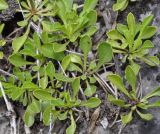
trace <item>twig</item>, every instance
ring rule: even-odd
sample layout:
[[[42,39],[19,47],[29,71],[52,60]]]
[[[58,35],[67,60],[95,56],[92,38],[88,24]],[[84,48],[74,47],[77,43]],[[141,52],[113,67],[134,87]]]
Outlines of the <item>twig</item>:
[[[11,121],[11,125],[12,129],[11,128],[12,132],[10,133],[15,134],[17,133],[16,126],[16,115],[13,109],[11,104],[8,100],[5,94],[1,81],[0,82],[0,87],[4,100],[8,111],[11,112],[11,117],[12,115],[11,119],[10,123]]]
[[[0,72],[5,75],[12,77],[15,77],[13,78],[18,79],[18,77],[5,71],[1,69],[0,68]]]
[[[84,55],[80,53],[74,51],[66,50],[65,49],[66,52],[75,54],[83,57]]]

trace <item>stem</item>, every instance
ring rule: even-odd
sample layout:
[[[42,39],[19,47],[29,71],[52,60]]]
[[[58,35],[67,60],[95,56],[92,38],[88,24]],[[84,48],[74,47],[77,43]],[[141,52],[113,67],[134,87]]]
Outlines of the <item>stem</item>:
[[[8,100],[5,94],[1,81],[0,82],[0,89],[2,93],[2,95],[3,97],[8,111],[11,112],[11,117],[12,115],[11,119],[10,123],[11,121],[11,126],[13,130],[12,129],[12,134],[16,134],[17,133],[16,128],[16,116],[11,104]]]

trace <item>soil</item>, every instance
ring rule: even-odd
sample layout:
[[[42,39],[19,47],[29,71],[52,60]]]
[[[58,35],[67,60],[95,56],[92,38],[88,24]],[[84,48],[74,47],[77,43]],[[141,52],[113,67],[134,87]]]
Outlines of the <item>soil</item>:
[[[159,27],[157,34],[152,38],[155,48],[149,52],[152,54],[160,56],[160,4],[160,0],[141,0],[134,2],[130,2],[130,3],[125,11],[119,13],[119,15],[112,11],[112,4],[116,1],[110,0],[99,0],[99,4],[97,5],[98,19],[97,25],[99,26],[99,31],[95,35],[93,39],[95,46],[99,42],[106,39],[106,32],[114,26],[114,24],[121,22],[122,23],[126,23],[126,17],[129,12],[132,12],[135,16],[137,21],[141,19],[148,14],[154,14],[153,25]],[[106,96],[104,91],[100,87],[97,93],[102,101],[103,102],[98,113],[98,118],[95,123],[93,129],[91,123],[91,117],[94,116],[96,109],[90,110],[90,116],[89,120],[87,120],[84,113],[80,116],[80,118],[77,122],[77,130],[76,134],[87,134],[92,127],[92,130],[90,134],[116,134],[120,131],[121,127],[120,123],[116,122],[111,128],[109,126],[113,123],[116,116],[119,110],[117,107],[110,109],[110,104],[106,100]],[[142,120],[137,117],[136,116],[132,123],[128,125],[122,130],[122,134],[160,134],[160,107],[149,111],[156,117],[152,120],[147,122]],[[141,72],[143,95],[144,95],[151,91],[160,85],[160,67],[149,67],[144,64],[142,67]],[[15,9],[19,7],[14,0],[8,0],[9,5],[9,9],[8,9],[0,14],[0,22],[4,22],[6,25],[3,34],[4,39],[15,29],[19,27],[15,23],[22,19],[21,14],[15,13]],[[7,115],[6,110],[3,99],[0,99],[0,134],[10,134],[11,132],[9,120],[10,115]],[[6,57],[4,60],[0,60],[0,69],[6,70],[8,71],[11,67],[7,60],[7,58],[11,52],[11,44],[8,44],[2,49]],[[30,128],[31,134],[47,134],[50,128],[40,124],[39,120]],[[19,127],[19,134],[24,134],[25,130],[23,122],[20,120],[23,113],[23,107],[13,103],[15,111],[20,118],[17,118],[17,122]],[[59,134],[63,134],[65,129],[69,122],[56,122],[53,132]],[[118,64],[115,70],[116,71],[121,74],[124,71],[122,66]],[[74,0],[79,4],[83,3],[83,0]]]

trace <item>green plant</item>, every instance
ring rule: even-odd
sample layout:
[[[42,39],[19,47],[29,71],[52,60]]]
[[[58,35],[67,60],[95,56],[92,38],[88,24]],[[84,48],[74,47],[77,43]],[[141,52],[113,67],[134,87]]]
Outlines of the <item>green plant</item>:
[[[4,10],[8,8],[8,3],[7,5],[6,0],[0,0],[0,10]]]
[[[21,12],[22,12],[23,16],[24,14],[24,19],[26,20],[17,23],[21,26],[27,25],[26,24],[29,22],[27,21],[34,20],[32,21],[36,22],[43,17],[50,16],[50,17],[55,15],[56,11],[54,9],[53,11],[54,3],[51,2],[47,0],[45,0],[41,1],[43,0],[38,1],[40,0],[36,1],[32,0],[28,0],[26,1],[22,1],[21,3],[22,9],[18,11]]]
[[[155,107],[159,107],[160,105],[160,101],[158,101],[151,103],[149,100],[154,97],[159,96],[160,96],[160,88],[158,88],[154,90],[150,93],[141,98],[139,95],[139,92],[136,74],[135,72],[139,71],[134,69],[129,65],[125,70],[125,79],[126,79],[128,84],[129,84],[128,88],[126,88],[121,77],[120,76],[115,74],[111,74],[107,76],[108,80],[116,87],[118,91],[124,95],[124,98],[122,98],[122,95],[120,95],[121,97],[116,98],[116,97],[112,95],[108,95],[108,100],[113,104],[122,108],[121,110],[125,110],[124,109],[128,112],[122,112],[121,115],[122,123],[125,125],[132,121],[133,117],[133,114],[136,112],[142,119],[147,120],[151,120],[152,118],[152,114],[148,113],[146,113],[148,109]],[[145,113],[142,113],[143,112]]]
[[[6,42],[3,38],[2,40],[2,33],[4,26],[4,24],[0,24],[0,37],[1,35],[0,42],[0,47],[4,46]],[[3,57],[3,53],[4,52],[0,51],[0,59],[4,58]]]
[[[65,39],[69,39],[71,42],[75,42],[78,37],[82,37],[85,35],[91,36],[92,35],[97,31],[96,23],[97,19],[97,14],[95,10],[94,9],[96,5],[98,0],[85,0],[84,7],[83,5],[83,9],[79,14],[77,11],[77,5],[73,4],[73,0],[57,0],[56,5],[57,11],[58,9],[57,15],[60,19],[63,22],[52,22],[45,20],[42,23],[44,32],[45,31],[55,33],[55,32],[58,33],[59,40]]]
[[[151,66],[154,66],[159,65],[159,58],[158,60],[157,56],[150,56],[149,54],[149,50],[153,48],[154,46],[150,40],[149,39],[156,33],[157,29],[155,26],[151,26],[149,25],[151,22],[153,18],[153,15],[151,15],[143,19],[144,20],[140,23],[136,23],[135,20],[134,15],[131,13],[129,13],[127,17],[127,24],[129,25],[117,24],[117,28],[109,31],[107,34],[108,38],[107,42],[113,47],[113,52],[116,53],[121,54],[124,56],[122,62],[126,62],[126,59],[128,59],[131,63],[137,61],[142,61],[146,63]]]
[[[118,10],[122,11],[126,9],[129,3],[129,1],[134,2],[137,0],[117,0],[117,2],[113,5],[113,9],[114,11],[118,11]]]

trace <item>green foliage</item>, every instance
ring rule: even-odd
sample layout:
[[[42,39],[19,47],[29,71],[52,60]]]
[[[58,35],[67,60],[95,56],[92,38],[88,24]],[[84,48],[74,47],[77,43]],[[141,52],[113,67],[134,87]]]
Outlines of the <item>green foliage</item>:
[[[131,90],[130,88],[125,88],[125,86],[120,76],[115,74],[112,75],[112,74],[107,77],[110,82],[122,93],[125,95],[125,98],[121,98],[121,97],[117,99],[116,97],[112,95],[108,95],[108,100],[113,104],[123,108],[123,109],[127,109],[128,112],[127,113],[123,113],[122,111],[121,115],[122,123],[125,125],[131,122],[133,118],[133,113],[135,113],[136,112],[142,119],[147,120],[151,120],[153,116],[149,113],[146,113],[148,109],[154,107],[159,107],[160,105],[159,101],[150,103],[149,100],[150,99],[154,97],[160,96],[160,88],[158,88],[149,93],[141,99],[138,95],[138,88],[137,77],[134,71],[130,65],[125,69],[125,76],[127,83],[131,86]],[[145,112],[145,113],[142,113],[142,111]]]
[[[151,22],[153,18],[153,15],[151,15],[143,19],[144,20],[140,23],[136,23],[135,20],[134,15],[131,13],[129,13],[127,17],[127,24],[129,25],[118,24],[116,29],[111,30],[107,33],[108,37],[107,43],[108,42],[112,46],[114,54],[115,53],[121,54],[124,56],[122,60],[125,63],[127,58],[130,62],[131,63],[137,61],[142,61],[151,66],[155,66],[160,64],[159,59],[158,60],[157,56],[150,56],[149,54],[149,50],[153,48],[154,46],[150,40],[151,37],[156,33],[157,29],[157,27],[148,25],[151,23]]]
[[[3,47],[5,45],[6,41],[4,39],[0,39],[0,47]],[[3,29],[5,25],[4,24],[0,24],[0,36],[2,33]],[[4,52],[0,51],[0,59],[3,59],[3,53]]]
[[[96,5],[98,0],[85,0],[84,7],[80,14],[77,13],[77,8],[73,8],[75,7],[72,0],[65,0],[67,1],[61,0],[57,0],[56,5],[55,3],[56,7],[54,7],[58,10],[57,12],[57,16],[61,19],[62,23],[58,22],[51,23],[51,22],[46,20],[42,22],[43,28],[44,31],[51,32],[59,32],[61,37],[60,39],[69,39],[69,41],[74,42],[75,42],[78,37],[82,37],[86,35],[90,36],[94,34],[97,30],[96,24],[97,18],[97,14],[95,10],[94,9]]]
[[[142,23],[136,23],[133,15],[130,13],[127,18],[128,25],[117,24],[117,30],[112,30],[107,33],[109,38],[107,42],[99,42],[96,47],[92,42],[92,36],[97,30],[96,21],[97,23],[97,14],[95,8],[97,4],[98,0],[85,0],[82,9],[71,0],[56,0],[52,1],[48,0],[21,0],[20,8],[25,20],[17,23],[22,31],[21,35],[15,37],[12,42],[12,47],[13,53],[8,58],[9,63],[12,64],[11,74],[7,78],[0,77],[4,88],[5,94],[13,101],[21,102],[26,109],[23,118],[26,125],[30,128],[34,123],[36,117],[42,115],[44,124],[48,126],[51,123],[57,120],[65,120],[69,119],[70,125],[66,130],[66,134],[74,134],[76,131],[76,122],[74,118],[77,116],[77,111],[81,111],[85,108],[89,109],[98,107],[101,103],[101,101],[98,97],[97,90],[100,86],[106,86],[105,81],[97,79],[99,74],[98,73],[112,61],[113,53],[119,53],[125,56],[123,60],[125,63],[125,58],[129,60],[131,65],[126,68],[125,75],[127,82],[130,86],[126,87],[122,79],[119,75],[113,74],[109,75],[108,78],[118,90],[118,96],[121,92],[126,98],[117,98],[112,95],[108,94],[108,100],[119,107],[127,108],[129,112],[121,115],[122,122],[126,124],[132,120],[133,111],[135,112],[143,119],[148,120],[152,118],[152,114],[147,114],[141,113],[141,109],[147,109],[160,105],[160,101],[150,104],[147,100],[156,96],[160,96],[159,88],[141,99],[137,95],[137,76],[140,66],[134,62],[137,60],[141,60],[152,66],[160,64],[156,56],[149,56],[149,49],[154,47],[149,39],[156,33],[156,27],[149,25],[153,17],[152,15],[144,19]],[[126,6],[125,1],[118,0],[117,2],[122,4],[115,6],[119,10]],[[2,37],[0,40],[0,47],[2,47],[6,42]],[[4,24],[0,24],[0,34],[2,34]],[[0,60],[2,57],[4,53],[0,52]]]
[[[8,4],[7,4],[6,0],[0,0],[0,10],[4,10],[8,8]]]
[[[122,11],[126,9],[129,3],[129,1],[134,2],[137,0],[117,0],[117,1],[113,6],[113,10],[116,11],[120,11],[118,10]]]

